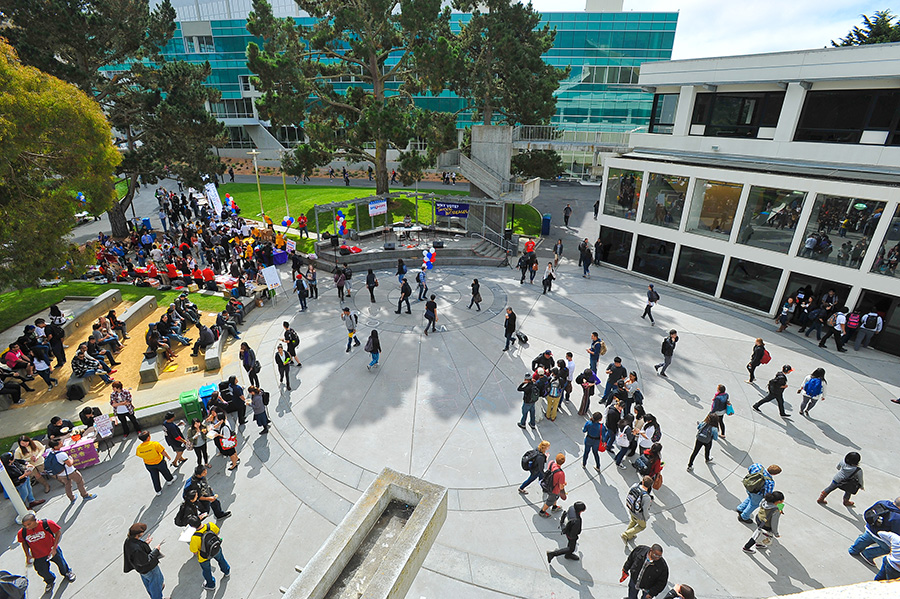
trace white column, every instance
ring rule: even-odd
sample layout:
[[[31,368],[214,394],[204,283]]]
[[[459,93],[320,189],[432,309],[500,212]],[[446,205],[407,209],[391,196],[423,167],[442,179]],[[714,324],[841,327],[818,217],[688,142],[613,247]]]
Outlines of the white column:
[[[693,105],[697,94],[697,90],[695,86],[682,86],[680,91],[673,129],[672,136],[685,136],[689,135],[691,118],[693,110]]]
[[[788,86],[777,125],[774,137],[774,142],[788,142],[792,141],[797,126],[799,121],[801,111],[804,103],[807,90],[802,87],[799,82],[790,82]]]

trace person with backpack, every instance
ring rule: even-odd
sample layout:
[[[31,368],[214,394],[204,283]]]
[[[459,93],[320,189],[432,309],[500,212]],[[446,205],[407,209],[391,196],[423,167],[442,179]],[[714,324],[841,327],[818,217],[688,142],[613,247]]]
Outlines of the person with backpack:
[[[725,386],[719,383],[715,397],[712,402],[710,413],[713,417],[714,423],[719,429],[719,436],[725,440],[725,424],[724,419],[731,405]],[[709,454],[707,450],[707,458]]]
[[[889,553],[891,549],[890,544],[878,536],[878,532],[886,530],[900,535],[900,496],[892,500],[879,500],[864,512],[865,529],[848,549],[850,555],[859,557],[870,566],[877,567],[874,559]]]
[[[900,579],[900,535],[888,530],[883,530],[878,533],[879,538],[890,545],[890,553],[883,558],[881,568],[874,579],[875,581]]]
[[[665,372],[670,365],[673,357],[675,348],[679,338],[675,329],[672,329],[662,343],[661,348],[661,352],[663,356],[663,362],[654,365],[654,369],[657,371],[658,375],[664,378],[668,378]]]
[[[754,343],[750,360],[746,367],[749,373],[749,379],[745,381],[751,385],[755,380],[755,371],[757,367],[764,363],[768,363],[770,359],[762,338],[757,338]]]
[[[84,502],[95,499],[98,495],[88,493],[85,488],[83,476],[75,469],[73,461],[66,452],[62,451],[62,439],[52,439],[49,443],[50,451],[45,458],[44,465],[45,474],[56,476],[58,480],[64,484],[66,495],[73,504],[76,500],[72,488],[72,482],[74,481]]]
[[[643,319],[649,316],[652,327],[656,324],[652,314],[652,308],[659,302],[660,296],[655,290],[653,284],[648,284],[647,299],[644,311],[641,317]]]
[[[253,420],[261,427],[260,434],[268,434],[270,421],[266,409],[269,402],[269,394],[257,386],[249,386],[247,390],[249,397],[247,401],[253,413]]]
[[[848,453],[845,457],[837,466],[838,473],[834,477],[831,483],[821,492],[817,502],[822,505],[827,505],[826,496],[836,489],[840,489],[844,492],[843,501],[844,506],[852,507],[856,504],[850,498],[860,490],[864,490],[863,472],[859,464],[861,460],[861,455],[857,452],[853,451]]]
[[[759,463],[754,463],[748,469],[748,473],[743,479],[743,485],[747,493],[747,498],[735,508],[738,513],[738,520],[744,523],[752,523],[751,517],[761,502],[764,496],[774,491],[775,483],[772,477],[782,472],[781,467],[775,464],[771,465],[767,468]]]
[[[160,551],[161,543],[151,549],[152,537],[148,536],[144,539],[143,537],[147,530],[147,525],[139,522],[134,524],[129,528],[127,537],[125,541],[123,550],[124,558],[124,572],[128,573],[133,570],[138,572],[151,599],[162,599],[162,593],[164,586],[164,577],[159,566],[159,561],[163,556]]]
[[[26,557],[26,565],[33,565],[36,573],[45,581],[45,595],[52,593],[56,580],[50,569],[51,560],[56,565],[61,575],[71,582],[76,581],[76,575],[67,563],[63,555],[62,548],[58,546],[61,539],[61,528],[55,521],[48,519],[38,520],[34,512],[29,510],[22,518],[21,522],[23,526],[18,532],[17,539],[21,544]]]
[[[222,540],[219,534],[219,527],[214,523],[199,523],[191,537],[189,549],[192,553],[196,554],[204,579],[203,590],[215,590],[216,582],[212,572],[211,560],[215,560],[222,571],[222,578],[230,577],[231,568],[225,558],[221,548]]]
[[[418,301],[423,301],[427,299],[427,295],[428,289],[427,282],[426,267],[423,265],[421,269],[416,276],[416,280],[418,291]]]
[[[31,482],[31,478],[33,469],[28,466],[27,461],[14,459],[12,452],[7,452],[0,456],[0,461],[12,482],[17,492],[28,509],[32,509],[46,502],[46,500],[35,500]],[[8,492],[10,489],[4,489]]]
[[[560,522],[561,533],[567,537],[567,546],[553,551],[546,551],[548,563],[552,563],[554,558],[562,555],[567,559],[576,561],[580,559],[575,553],[575,549],[583,526],[582,515],[586,508],[584,502],[578,501],[573,504],[561,517]]]
[[[622,365],[622,357],[616,356],[611,364],[609,364],[605,372],[608,376],[603,395],[602,401],[608,405],[611,393],[616,389],[617,383],[625,380],[628,376],[628,370]]]
[[[337,289],[340,303],[344,303],[345,294],[344,289],[346,282],[346,277],[342,268],[337,268],[334,274],[333,279]]]
[[[539,401],[541,394],[541,388],[533,379],[531,374],[526,373],[524,380],[517,388],[517,391],[523,392],[522,417],[518,424],[519,428],[526,429],[526,420],[530,415],[530,426],[532,430],[536,430],[536,419],[535,404]],[[542,367],[539,373],[542,374]]]
[[[559,368],[553,368],[551,371],[551,376],[547,390],[547,408],[545,414],[546,418],[551,421],[555,421],[558,413],[558,409],[566,382],[566,378],[567,374],[561,373]]]
[[[398,283],[402,283],[405,276],[408,270],[403,260],[402,259],[398,259],[396,275],[398,279]]]
[[[436,296],[432,294],[426,303],[424,315],[426,323],[424,330],[426,336],[428,335],[430,326],[432,332],[436,332],[436,322],[438,318],[436,313],[437,311],[437,304],[435,300]]]
[[[809,417],[809,410],[813,408],[818,401],[824,401],[825,387],[826,387],[825,372],[824,368],[818,368],[805,378],[803,383],[797,391],[801,395],[802,399],[800,409],[800,414]]]
[[[653,414],[647,413],[643,415],[643,425],[639,428],[635,428],[635,437],[637,441],[638,448],[641,453],[651,448],[653,444],[661,441],[661,428],[656,418]]]
[[[208,468],[202,464],[197,464],[191,477],[184,485],[182,495],[183,499],[187,499],[191,490],[198,492],[198,504],[203,507],[198,508],[200,513],[211,513],[219,520],[226,519],[232,515],[231,511],[225,511],[222,507],[221,503],[206,479],[208,472]]]
[[[653,501],[652,491],[653,479],[649,476],[643,476],[640,481],[631,486],[626,496],[625,502],[630,516],[630,521],[628,526],[624,532],[620,535],[624,543],[628,543],[647,527],[649,508]]]
[[[351,281],[353,273],[352,270],[347,263],[343,263],[342,271],[344,275],[345,281],[345,294],[346,298],[350,298],[352,289]]]
[[[624,417],[623,407],[620,401],[614,400],[606,409],[606,424],[603,428],[601,435],[602,441],[605,445],[608,452],[612,448],[615,434],[617,433],[619,423]]]
[[[373,329],[365,345],[364,350],[370,354],[372,359],[367,366],[368,371],[378,366],[381,349],[378,331]]]
[[[767,549],[771,543],[773,537],[780,537],[778,530],[778,524],[784,508],[784,494],[778,490],[765,494],[760,506],[760,510],[755,519],[757,529],[742,548],[744,552],[752,554],[756,553],[756,548]]]
[[[370,303],[377,303],[374,295],[374,290],[378,285],[378,281],[373,269],[369,268],[366,277],[366,287],[370,294]]]
[[[834,311],[828,318],[826,322],[827,330],[825,334],[819,342],[818,346],[825,349],[828,338],[834,336],[837,351],[842,353],[847,351],[843,346],[849,335],[847,327],[847,318],[846,314],[848,310],[846,306],[841,306]]]
[[[614,461],[619,469],[625,470],[627,467],[624,463],[624,459],[634,441],[634,418],[632,414],[625,414],[619,421],[613,434],[614,440],[612,444],[607,444],[607,451],[614,451]],[[610,429],[608,421],[606,427]]]
[[[163,427],[165,431],[165,440],[175,453],[175,457],[172,463],[172,468],[179,468],[187,459],[182,455],[189,445],[188,441],[184,437],[178,424],[175,423],[175,413],[170,411],[165,413]]]
[[[306,279],[302,274],[298,273],[296,276],[294,284],[294,290],[297,295],[300,306],[300,312],[306,311],[308,308],[307,300],[310,293],[309,288],[309,284]]]
[[[776,332],[779,333],[783,332],[788,326],[795,312],[796,308],[794,301],[794,297],[788,297],[784,303],[779,313],[775,319],[780,325]]]
[[[589,355],[590,370],[596,373],[598,370],[598,366],[599,358],[605,353],[604,344],[598,333],[596,331],[591,333],[591,342],[590,347],[585,350]]]
[[[543,475],[541,479],[541,487],[544,494],[544,501],[540,513],[541,517],[549,518],[550,514],[548,510],[557,511],[563,508],[556,505],[558,499],[567,500],[567,495],[565,490],[566,484],[565,472],[561,469],[566,460],[565,453],[558,453],[555,458]]]
[[[299,337],[295,330],[291,327],[289,322],[285,321],[283,323],[283,332],[281,342],[285,345],[283,345],[292,362],[299,367],[303,366],[296,354],[296,349],[298,348],[300,341]]]
[[[582,401],[577,414],[586,417],[590,409],[590,399],[594,394],[595,390],[595,386],[601,382],[592,369],[588,368],[582,373],[576,376],[575,382],[582,387],[583,391]]]
[[[717,423],[720,419],[711,412],[703,421],[697,423],[697,430],[694,447],[689,459],[687,469],[688,473],[693,471],[693,462],[702,447],[704,450],[706,463],[711,463],[713,460],[710,455],[712,442],[718,438]]]
[[[585,434],[584,445],[584,450],[582,460],[582,466],[585,470],[589,454],[593,454],[595,462],[595,470],[599,473],[601,472],[599,455],[600,447],[604,434],[604,428],[601,422],[603,415],[599,412],[594,412],[590,420],[585,422],[583,428],[583,433]],[[606,448],[604,445],[603,449],[605,452]]]
[[[346,353],[350,352],[353,345],[357,346],[362,345],[356,335],[357,331],[358,315],[351,312],[349,307],[345,307],[342,309],[341,318],[348,332]]]
[[[523,470],[529,471],[529,477],[518,487],[518,492],[523,495],[529,493],[524,489],[535,480],[540,479],[546,471],[546,465],[549,459],[549,453],[550,441],[542,440],[536,449],[530,450],[523,455],[521,462]]]
[[[780,371],[767,384],[768,394],[751,406],[756,412],[760,412],[760,406],[773,400],[777,402],[780,417],[789,418],[790,414],[786,413],[784,407],[784,399],[783,395],[784,391],[788,386],[787,374],[793,371],[790,365],[785,364]]]
[[[870,342],[875,335],[881,332],[883,325],[883,320],[879,314],[873,309],[862,316],[854,343],[854,350],[858,351],[860,347],[867,348]]]
[[[661,486],[661,471],[663,467],[661,456],[662,447],[661,443],[654,442],[650,448],[643,450],[639,456],[632,464],[641,476],[649,476],[652,481],[652,487],[658,490]]]
[[[411,288],[406,278],[401,276],[400,279],[400,296],[398,300],[397,309],[394,314],[401,314],[401,307],[405,301],[406,306],[406,313],[411,315],[411,310],[409,300],[411,296]]]

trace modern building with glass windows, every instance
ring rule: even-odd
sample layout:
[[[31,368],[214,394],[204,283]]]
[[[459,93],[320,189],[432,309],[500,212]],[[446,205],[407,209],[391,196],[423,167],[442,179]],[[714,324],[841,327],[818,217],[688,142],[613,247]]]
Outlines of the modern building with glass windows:
[[[900,355],[900,162],[900,43],[644,64],[639,82],[654,97],[649,131],[631,135],[630,152],[605,158],[600,237],[604,240],[603,261],[773,316],[788,296],[808,286],[817,297],[833,288],[850,310],[876,310],[884,316],[885,328],[874,340],[875,347]]]
[[[617,131],[625,132],[649,125],[652,98],[639,90],[638,79],[642,63],[671,59],[678,13],[622,12],[622,0],[588,0],[587,11],[544,14],[541,26],[547,24],[556,29],[555,45],[545,56],[547,63],[560,67],[571,67],[571,75],[559,85],[557,112],[551,123],[564,130]],[[210,63],[213,71],[207,83],[222,91],[222,100],[209,109],[229,127],[231,139],[229,147],[278,151],[302,141],[295,128],[274,129],[259,119],[252,100],[259,95],[250,84],[251,73],[246,65],[245,54],[247,43],[256,40],[246,30],[246,18],[251,8],[251,0],[172,0],[178,17],[175,36],[162,52],[167,59]],[[455,112],[463,106],[463,101],[448,91],[439,96],[418,97],[416,102],[430,110]],[[294,0],[271,0],[275,16],[295,18],[299,23],[310,25],[314,20],[300,11]],[[470,15],[456,13],[451,16],[451,27],[457,31]],[[461,114],[458,123],[460,128],[470,125],[469,115]],[[346,86],[355,83],[349,77]]]

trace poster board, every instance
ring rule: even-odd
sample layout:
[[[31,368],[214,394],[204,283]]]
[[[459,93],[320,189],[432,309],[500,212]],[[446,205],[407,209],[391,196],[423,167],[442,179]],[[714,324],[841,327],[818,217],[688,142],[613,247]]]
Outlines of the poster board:
[[[262,272],[266,284],[270,290],[276,290],[281,288],[281,283],[280,274],[275,266],[269,266],[264,268]]]
[[[387,212],[387,200],[383,199],[373,200],[368,203],[368,212],[370,217],[388,213]]]
[[[293,253],[296,249],[296,242],[293,240],[288,239],[287,238],[286,243],[285,251],[289,253],[289,254]]]
[[[114,425],[109,415],[105,415],[96,416],[94,420],[94,428],[101,439],[112,438]]]
[[[434,204],[436,216],[467,218],[470,207],[468,203],[440,202],[436,201]]]

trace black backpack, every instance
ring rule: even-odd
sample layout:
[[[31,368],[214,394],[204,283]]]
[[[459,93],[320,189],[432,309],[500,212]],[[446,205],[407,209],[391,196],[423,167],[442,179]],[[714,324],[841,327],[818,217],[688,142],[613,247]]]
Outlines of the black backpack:
[[[554,476],[555,472],[559,471],[559,468],[555,469],[551,466],[542,476],[540,483],[542,491],[546,493],[551,493],[554,487]]]
[[[651,442],[656,443],[660,441],[662,433],[661,432],[661,428],[658,422],[653,423],[654,428],[654,432],[651,436]]]
[[[872,330],[876,329],[878,324],[878,319],[879,317],[875,314],[869,314],[866,318],[863,324],[864,328]]]
[[[61,340],[65,338],[65,333],[64,329],[60,326],[52,323],[45,326],[45,330],[53,335],[56,340]]]
[[[16,575],[4,570],[0,570],[0,597],[11,599],[24,599],[28,584],[28,579],[24,576]]]
[[[886,530],[890,528],[890,520],[893,512],[882,504],[878,503],[872,506],[864,512],[864,519],[867,525],[874,531]]]
[[[536,460],[540,453],[537,449],[531,449],[526,452],[522,457],[521,462],[522,469],[526,471],[530,471],[533,466],[534,460]]]
[[[194,536],[201,536],[199,556],[204,559],[211,559],[220,553],[221,549],[221,538],[207,527],[207,530],[203,532],[195,532]]]
[[[66,392],[66,396],[68,400],[75,401],[81,401],[85,397],[85,393],[83,389],[80,385],[72,385],[67,387]]]

